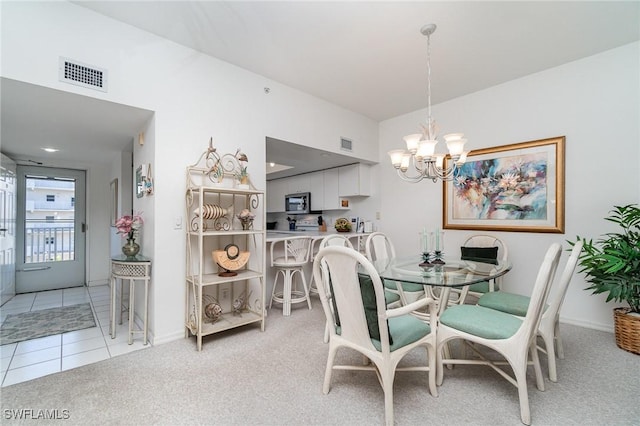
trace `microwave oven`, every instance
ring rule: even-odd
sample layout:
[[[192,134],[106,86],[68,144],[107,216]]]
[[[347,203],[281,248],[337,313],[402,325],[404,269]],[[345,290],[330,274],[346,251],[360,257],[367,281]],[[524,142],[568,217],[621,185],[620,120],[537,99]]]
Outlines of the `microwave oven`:
[[[288,214],[307,214],[311,213],[311,207],[310,192],[303,193],[289,194],[285,196],[285,212]]]

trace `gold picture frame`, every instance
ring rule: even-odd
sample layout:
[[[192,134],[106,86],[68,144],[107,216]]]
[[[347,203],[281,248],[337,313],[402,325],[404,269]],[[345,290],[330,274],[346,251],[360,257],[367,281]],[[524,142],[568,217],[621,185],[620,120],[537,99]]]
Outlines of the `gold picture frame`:
[[[551,233],[565,233],[565,199],[564,195],[565,181],[565,135],[551,138],[476,150],[470,152],[465,163],[461,166],[453,180],[443,182],[443,229]],[[450,165],[451,158],[447,156],[445,166]]]

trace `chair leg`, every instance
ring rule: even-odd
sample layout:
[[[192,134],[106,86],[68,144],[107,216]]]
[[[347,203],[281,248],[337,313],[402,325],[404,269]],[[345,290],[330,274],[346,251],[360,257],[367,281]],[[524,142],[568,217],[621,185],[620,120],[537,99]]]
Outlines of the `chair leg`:
[[[285,278],[284,278],[283,301],[283,316],[290,316],[291,312],[291,306],[292,276],[291,271],[287,268],[284,272]]]
[[[556,320],[554,331],[555,342],[556,342],[557,355],[559,359],[564,359],[565,356],[564,353],[562,341],[560,333],[559,321]]]
[[[436,352],[435,348],[436,347],[432,348],[426,347],[427,353],[429,369],[428,374],[429,389],[432,396],[437,397],[438,393],[436,383],[436,375],[437,367]]]
[[[553,382],[557,382],[557,378],[556,359],[554,343],[554,337],[545,334],[541,336],[544,342],[547,355],[548,367],[549,379]]]
[[[441,386],[443,382],[443,350],[444,350],[443,346],[447,344],[446,342],[437,347],[436,350],[436,382],[437,386]]]
[[[536,380],[536,385],[539,391],[544,391],[545,389],[544,380],[541,369],[538,351],[535,340],[530,347],[529,352],[534,369]],[[527,364],[525,360],[525,374],[526,372],[526,368]]]
[[[329,392],[330,388],[334,360],[336,355],[337,349],[333,344],[330,344],[325,372],[325,376],[323,386],[323,393],[326,394]]]
[[[269,309],[271,309],[274,298],[274,297],[276,294],[276,288],[279,274],[284,271],[280,270],[279,268],[276,272],[273,286],[272,290],[271,301],[270,299]]]
[[[302,269],[298,271],[301,277],[303,285],[303,288],[305,293],[308,306],[308,307],[311,311],[312,307],[310,297],[309,287],[307,285],[306,279],[304,273]]]
[[[527,363],[525,359],[524,365],[519,368],[514,368],[514,373],[516,380],[517,384],[520,407],[521,421],[526,425],[530,425],[531,423],[530,409],[528,399],[528,393],[526,379],[526,373]]]
[[[394,422],[393,394],[394,371],[389,368],[380,369],[380,375],[384,394],[385,404],[385,424],[389,426],[393,426]]]

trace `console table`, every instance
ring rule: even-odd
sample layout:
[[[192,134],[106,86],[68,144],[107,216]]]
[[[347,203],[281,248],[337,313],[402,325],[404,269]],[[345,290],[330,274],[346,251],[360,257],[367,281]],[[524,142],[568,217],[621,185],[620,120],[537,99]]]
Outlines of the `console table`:
[[[140,255],[133,257],[129,257],[122,255],[111,258],[110,300],[110,334],[112,339],[116,337],[116,310],[119,306],[120,314],[120,323],[122,323],[123,302],[122,301],[122,288],[125,280],[129,280],[129,301],[128,305],[129,319],[128,344],[133,344],[133,333],[143,333],[143,342],[145,346],[148,341],[148,289],[150,278],[151,260]],[[135,283],[144,283],[144,308],[143,325],[142,329],[134,329],[135,307]],[[120,298],[118,301],[116,285],[119,278],[120,280]]]

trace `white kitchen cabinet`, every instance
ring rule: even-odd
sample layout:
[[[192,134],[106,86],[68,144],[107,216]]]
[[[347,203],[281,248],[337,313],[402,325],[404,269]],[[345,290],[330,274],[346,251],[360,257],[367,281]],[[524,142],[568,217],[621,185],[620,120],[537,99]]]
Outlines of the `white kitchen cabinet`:
[[[324,205],[323,210],[347,210],[349,207],[348,200],[343,200],[339,194],[339,169],[337,168],[325,170],[323,173],[324,183]],[[343,202],[347,204],[343,206]]]
[[[339,196],[343,197],[358,196],[370,196],[370,166],[360,163],[337,168],[339,171]]]
[[[286,178],[267,181],[266,202],[266,207],[267,213],[272,213],[285,212],[285,196],[288,192],[288,187],[289,183],[287,178]]]
[[[310,192],[310,178],[308,172],[307,174],[303,174],[284,179],[288,181],[288,189],[287,193],[292,194]]]
[[[311,195],[311,211],[317,211],[324,210],[324,174],[323,170],[318,172],[314,172],[309,174],[309,187]]]

